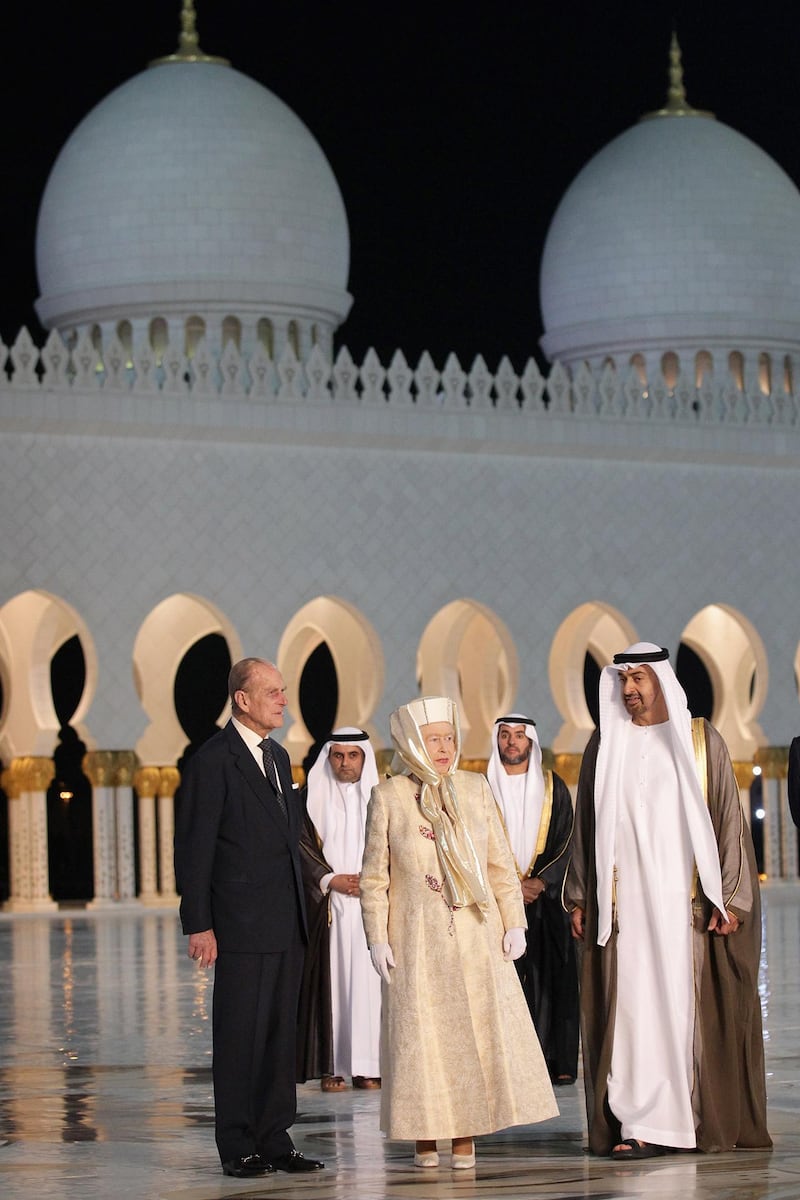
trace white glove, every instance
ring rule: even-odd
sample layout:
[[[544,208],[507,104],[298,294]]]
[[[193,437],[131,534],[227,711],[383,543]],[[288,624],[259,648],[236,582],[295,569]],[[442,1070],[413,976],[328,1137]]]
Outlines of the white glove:
[[[372,964],[375,970],[387,984],[391,984],[390,968],[394,968],[395,964],[391,948],[388,943],[380,943],[369,946]]]
[[[503,943],[504,961],[516,960],[524,954],[526,949],[526,934],[524,928],[511,928],[504,934]]]

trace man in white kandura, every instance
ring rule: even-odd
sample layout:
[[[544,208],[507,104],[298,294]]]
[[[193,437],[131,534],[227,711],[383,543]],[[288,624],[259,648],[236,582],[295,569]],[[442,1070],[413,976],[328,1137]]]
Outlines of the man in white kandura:
[[[600,676],[599,725],[585,752],[579,782],[571,864],[565,882],[565,906],[572,914],[573,934],[584,943],[581,977],[581,1013],[590,1150],[619,1159],[647,1158],[680,1149],[711,1151],[769,1147],[760,1005],[757,987],[761,933],[758,877],[749,830],[743,816],[736,779],[723,739],[706,720],[691,718],[684,692],[667,660],[669,652],[651,643],[638,643],[619,654]]]
[[[321,1078],[322,1091],[341,1091],[349,1076],[357,1089],[380,1087],[379,1049],[381,1013],[381,982],[373,970],[362,923],[360,904],[360,876],[367,806],[372,788],[379,781],[375,755],[366,732],[349,727],[333,731],[310,770],[307,783],[307,816],[300,847],[310,932],[299,1012],[298,1045],[298,1079]]]

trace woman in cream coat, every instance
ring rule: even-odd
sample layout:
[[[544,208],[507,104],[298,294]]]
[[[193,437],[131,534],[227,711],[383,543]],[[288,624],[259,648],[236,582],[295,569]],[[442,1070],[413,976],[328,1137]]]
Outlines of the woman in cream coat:
[[[550,1118],[558,1113],[540,1048],[512,960],[525,951],[525,917],[519,881],[491,791],[483,776],[456,770],[460,746],[457,711],[451,699],[436,697],[415,700],[391,714],[391,736],[405,772],[374,787],[369,804],[361,879],[362,916],[374,966],[384,979],[381,1054],[382,1095],[381,1127],[391,1139],[416,1140],[415,1165],[438,1166],[437,1139],[452,1139],[452,1167],[475,1166],[473,1135]]]

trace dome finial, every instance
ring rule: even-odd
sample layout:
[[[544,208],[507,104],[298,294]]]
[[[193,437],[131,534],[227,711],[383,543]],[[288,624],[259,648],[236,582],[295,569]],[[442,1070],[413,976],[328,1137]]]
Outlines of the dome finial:
[[[677,37],[676,30],[672,31],[669,55],[668,86],[666,103],[662,109],[645,114],[641,119],[643,120],[660,117],[700,117],[713,118],[714,114],[710,112],[694,109],[688,102],[684,84],[681,52]]]
[[[193,0],[183,0],[180,19],[181,27],[178,48],[175,53],[152,61],[150,66],[172,63],[210,63],[220,65],[230,65],[229,60],[224,58],[205,54],[200,47],[196,26],[196,12]]]

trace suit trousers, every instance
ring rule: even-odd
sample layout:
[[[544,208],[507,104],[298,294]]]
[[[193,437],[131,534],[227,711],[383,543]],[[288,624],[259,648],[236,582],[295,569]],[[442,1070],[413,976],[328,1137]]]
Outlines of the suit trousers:
[[[213,1004],[213,1073],[216,1141],[222,1163],[257,1151],[267,1158],[290,1151],[294,1146],[288,1132],[296,1117],[296,1089],[295,1076],[298,997],[304,958],[304,948],[298,924],[291,945],[284,951],[260,954],[220,952],[216,963]]]

